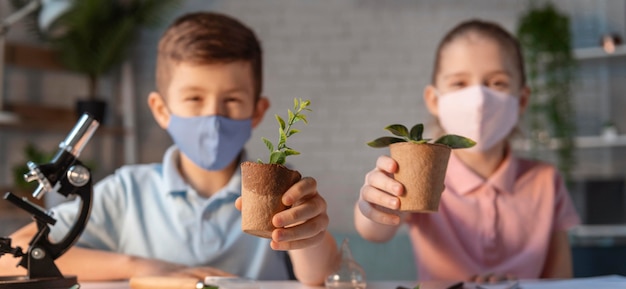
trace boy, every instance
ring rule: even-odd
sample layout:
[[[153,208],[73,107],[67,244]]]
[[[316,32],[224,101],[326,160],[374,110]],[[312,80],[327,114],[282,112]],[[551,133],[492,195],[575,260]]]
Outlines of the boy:
[[[270,240],[247,235],[241,231],[240,196],[241,183],[239,165],[246,158],[243,148],[250,136],[251,130],[259,124],[269,106],[269,100],[262,96],[262,54],[260,44],[253,31],[235,19],[217,13],[194,13],[180,17],[166,31],[159,42],[156,73],[157,91],[149,94],[148,103],[156,122],[171,135],[174,145],[168,149],[161,164],[124,166],[95,186],[92,212],[87,226],[77,245],[58,259],[57,264],[64,274],[76,275],[83,280],[113,280],[145,275],[178,275],[202,278],[209,275],[228,276],[233,275],[263,280],[289,278],[289,261],[284,251],[288,251],[296,278],[306,284],[322,284],[334,266],[337,249],[334,239],[326,230],[328,223],[325,200],[318,194],[315,180],[307,177],[290,188],[283,198],[285,205],[293,207],[274,216],[273,224],[277,227]],[[53,208],[57,222],[50,235],[54,242],[61,239],[72,224],[78,209],[76,201]],[[37,231],[32,223],[11,236],[16,245],[26,248],[26,243]],[[4,257],[3,272],[17,271]]]

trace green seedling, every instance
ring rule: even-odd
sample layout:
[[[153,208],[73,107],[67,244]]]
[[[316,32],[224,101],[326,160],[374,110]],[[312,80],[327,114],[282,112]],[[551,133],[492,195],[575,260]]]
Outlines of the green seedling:
[[[418,144],[428,143],[432,139],[424,139],[422,136],[424,129],[423,124],[418,124],[412,127],[410,131],[403,125],[399,124],[393,124],[384,128],[394,135],[401,137],[381,137],[367,143],[370,147],[379,148],[387,147],[391,144],[401,142],[410,142]],[[434,141],[435,144],[440,144],[445,145],[453,149],[468,148],[474,146],[476,142],[468,138],[461,136],[450,134],[441,137]]]
[[[307,107],[310,105],[310,100],[294,99],[293,111],[288,109],[288,121],[286,122],[278,115],[274,115],[279,125],[279,139],[275,147],[272,142],[262,136],[262,139],[270,153],[268,164],[284,164],[287,156],[300,154],[301,153],[287,146],[286,143],[287,139],[300,131],[297,129],[292,128],[292,125],[300,121],[308,124],[306,116],[303,112],[312,110]],[[263,164],[263,160],[259,159],[257,162]]]

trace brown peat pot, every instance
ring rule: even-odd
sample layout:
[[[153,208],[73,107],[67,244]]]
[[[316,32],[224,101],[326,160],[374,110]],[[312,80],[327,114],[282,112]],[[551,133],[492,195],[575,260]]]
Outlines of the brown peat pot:
[[[398,164],[398,171],[394,174],[394,178],[405,186],[405,194],[399,197],[400,201],[400,210],[411,212],[437,212],[441,195],[445,187],[444,182],[447,166],[451,151],[451,148],[445,145],[426,143],[419,144],[408,142],[401,142],[390,144],[390,155]]]
[[[272,232],[275,228],[272,223],[272,219],[275,214],[288,208],[282,202],[282,196],[287,190],[301,179],[301,175],[298,171],[291,170],[282,165],[276,164],[263,164],[252,162],[244,162],[241,164],[242,186],[242,230],[246,233],[265,238],[271,238]]]

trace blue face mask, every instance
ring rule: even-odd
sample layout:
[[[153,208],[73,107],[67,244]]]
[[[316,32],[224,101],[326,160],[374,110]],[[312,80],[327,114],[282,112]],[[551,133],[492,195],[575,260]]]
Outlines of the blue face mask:
[[[209,116],[189,117],[181,117],[171,114],[170,121],[167,130],[182,153],[186,155],[193,163],[206,170],[221,170],[231,163],[234,159],[241,151],[251,135],[251,119],[239,120],[235,120],[220,116],[213,115]]]

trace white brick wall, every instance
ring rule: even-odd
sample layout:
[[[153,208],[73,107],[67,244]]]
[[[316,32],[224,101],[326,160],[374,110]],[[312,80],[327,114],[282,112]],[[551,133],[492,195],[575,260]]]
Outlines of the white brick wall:
[[[473,17],[489,18],[493,15],[507,27],[513,27],[516,14],[525,6],[519,1],[473,1],[469,3],[454,1],[307,1],[276,0],[250,1],[188,1],[183,11],[213,10],[229,14],[243,21],[255,30],[262,41],[265,54],[265,94],[270,97],[272,105],[264,121],[254,133],[247,147],[250,157],[256,158],[268,155],[259,137],[264,136],[273,140],[278,136],[273,114],[285,115],[293,96],[311,100],[313,112],[309,115],[310,124],[291,140],[291,146],[301,151],[302,155],[288,158],[289,162],[304,174],[317,178],[320,191],[328,201],[332,229],[353,231],[352,208],[365,174],[373,167],[376,157],[387,150],[368,148],[364,143],[385,133],[382,127],[395,122],[410,125],[431,120],[421,98],[423,88],[429,81],[435,47],[445,31],[462,19]],[[159,154],[169,143],[167,135],[154,133],[155,127],[147,123],[150,132],[139,138],[150,144],[156,144],[161,147],[142,154],[141,159],[159,161]],[[152,70],[147,68],[137,77],[142,80],[140,94],[145,96],[151,86]],[[152,50],[159,33],[146,33],[140,51]],[[142,120],[150,120],[144,107]],[[141,63],[149,63],[153,60],[142,58]]]
[[[382,127],[391,123],[411,124],[431,121],[421,99],[422,89],[429,81],[435,47],[444,33],[461,20],[477,17],[497,21],[510,30],[514,29],[517,18],[528,2],[509,0],[442,1],[316,0],[218,0],[214,1],[188,0],[179,12],[173,12],[172,19],[187,11],[214,10],[235,16],[253,28],[262,40],[265,53],[265,93],[273,103],[264,121],[254,133],[247,147],[250,158],[266,157],[265,148],[260,139],[261,135],[275,140],[277,134],[274,113],[284,115],[294,97],[311,99],[313,112],[309,116],[310,124],[291,140],[291,146],[301,151],[303,155],[290,157],[289,162],[303,173],[318,178],[320,192],[328,199],[332,230],[352,231],[352,205],[357,196],[364,174],[372,168],[377,156],[388,151],[366,147],[365,142],[386,133]],[[139,155],[140,162],[160,161],[163,152],[171,142],[167,134],[156,125],[145,104],[146,95],[154,88],[154,63],[156,44],[161,30],[144,31],[131,59],[135,66],[137,91]],[[9,68],[6,79],[9,99],[31,99],[53,104],[72,105],[70,100],[84,92],[85,88],[80,78],[70,73],[60,74],[35,72]],[[609,1],[577,0],[557,3],[560,8],[573,16],[574,42],[579,46],[593,45],[595,35],[609,29],[624,34],[624,10],[624,1]],[[622,129],[626,129],[625,119],[619,108],[623,102],[623,84],[615,84],[609,92],[618,106],[611,106],[606,98],[599,98],[593,83],[575,96],[581,107],[580,126],[588,135],[594,133],[602,122],[601,107],[609,107]],[[15,133],[0,133],[0,147],[4,152],[16,150],[25,140]],[[5,154],[0,155],[1,168],[0,183],[6,183],[10,178],[9,166],[19,160],[19,153]],[[9,36],[12,41],[33,42],[18,23]],[[8,15],[8,3],[0,3],[0,16]],[[607,167],[602,162],[583,167]],[[57,137],[44,143],[57,143]]]

